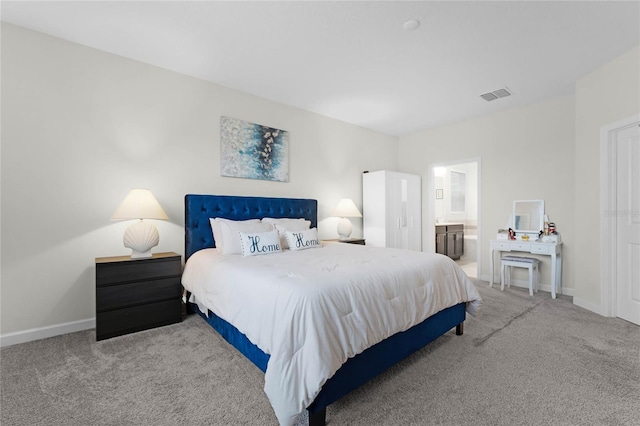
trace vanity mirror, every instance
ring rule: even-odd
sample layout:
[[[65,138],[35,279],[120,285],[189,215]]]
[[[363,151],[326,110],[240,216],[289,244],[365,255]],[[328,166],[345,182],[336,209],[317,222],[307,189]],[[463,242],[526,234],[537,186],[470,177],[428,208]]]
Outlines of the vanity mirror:
[[[537,234],[544,228],[544,200],[516,200],[513,204],[513,228],[516,233]]]

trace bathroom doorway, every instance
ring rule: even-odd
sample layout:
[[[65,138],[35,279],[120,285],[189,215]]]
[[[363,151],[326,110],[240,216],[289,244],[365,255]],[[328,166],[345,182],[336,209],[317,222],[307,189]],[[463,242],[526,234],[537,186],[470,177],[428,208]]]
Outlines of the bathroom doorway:
[[[470,277],[479,278],[480,252],[478,239],[480,234],[479,227],[480,159],[475,159],[443,164],[433,165],[431,172],[431,188],[433,192],[431,212],[432,216],[427,223],[433,223],[435,247],[436,252],[442,252],[447,249],[442,247],[444,238],[436,234],[436,229],[440,232],[445,229],[459,229],[462,224],[463,236],[458,233],[452,236],[447,235],[448,244],[456,243],[456,251],[448,253],[465,272]],[[463,238],[462,254],[459,249],[459,238]]]

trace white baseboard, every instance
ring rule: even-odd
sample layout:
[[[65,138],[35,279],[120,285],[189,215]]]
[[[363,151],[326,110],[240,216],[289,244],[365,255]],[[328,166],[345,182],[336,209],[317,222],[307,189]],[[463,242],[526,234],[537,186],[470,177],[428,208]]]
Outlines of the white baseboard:
[[[0,335],[0,347],[4,347],[70,333],[95,328],[95,318],[91,318],[84,320],[65,323],[56,325]],[[573,296],[573,304],[580,307],[601,315],[605,316],[602,312],[600,305],[575,297],[574,289],[563,289],[563,295]],[[528,282],[513,280],[512,286],[528,288]],[[550,292],[551,286],[547,284],[540,284],[541,290]],[[488,282],[491,276],[482,276],[481,279]],[[497,284],[499,289],[499,282]]]
[[[520,287],[528,289],[528,281],[524,280],[518,280],[512,279],[511,285],[516,287]],[[562,288],[560,294],[573,297],[575,296],[575,289],[571,288]],[[546,292],[551,292],[551,284],[539,283],[539,289]],[[488,282],[490,281],[490,275],[484,275],[479,278]],[[500,282],[498,276],[498,281],[494,281],[494,288],[497,284],[497,288],[500,288]]]
[[[601,306],[585,300],[575,297],[573,299],[573,304],[577,306],[588,310],[603,316],[607,316],[603,313],[603,310]]]
[[[95,318],[91,318],[89,319],[71,322],[50,326],[40,328],[36,328],[17,332],[0,335],[0,347],[4,347],[13,345],[42,339],[56,336],[79,331],[82,331],[94,328],[96,323]]]
[[[577,306],[588,310],[603,316],[607,316],[603,312],[602,308],[600,305],[575,297],[575,289],[571,288],[562,288],[562,295],[573,297],[573,304]],[[520,287],[528,289],[528,281],[522,280],[512,280],[512,286]],[[547,284],[541,283],[539,289],[543,291],[551,293],[551,285]],[[482,279],[489,282],[490,276],[486,276],[486,279],[483,275]],[[497,284],[497,288],[501,287],[500,286],[500,282],[496,283],[494,281],[494,286]]]
[[[491,277],[490,275],[482,275],[479,277],[477,277],[483,281],[489,282]]]

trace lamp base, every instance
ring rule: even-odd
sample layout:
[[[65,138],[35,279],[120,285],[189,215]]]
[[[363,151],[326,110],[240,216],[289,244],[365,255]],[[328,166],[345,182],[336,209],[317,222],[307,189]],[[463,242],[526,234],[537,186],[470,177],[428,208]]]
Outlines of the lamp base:
[[[150,250],[146,252],[143,253],[137,252],[136,251],[132,249],[132,253],[130,257],[133,259],[137,259],[150,258],[152,257],[152,254]]]
[[[131,258],[148,258],[152,256],[150,250],[159,244],[159,234],[156,227],[151,223],[140,220],[131,225],[127,228],[123,237],[124,246],[132,249],[132,253]]]
[[[337,230],[340,239],[348,239],[352,232],[352,225],[349,219],[347,218],[343,218],[339,221],[338,225]]]

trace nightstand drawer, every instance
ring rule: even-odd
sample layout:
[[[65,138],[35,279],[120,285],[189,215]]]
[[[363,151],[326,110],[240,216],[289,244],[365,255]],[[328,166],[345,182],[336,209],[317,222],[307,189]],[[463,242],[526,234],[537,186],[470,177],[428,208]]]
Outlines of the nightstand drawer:
[[[181,279],[182,265],[180,255],[174,252],[154,253],[151,258],[133,259],[129,256],[121,256],[96,258],[96,339],[99,340],[182,321]]]
[[[96,315],[96,339],[100,340],[129,333],[180,322],[182,313],[180,299],[165,301],[104,312],[98,312]]]
[[[150,280],[157,278],[161,278],[181,275],[181,260],[179,256],[178,257],[166,259],[154,259],[108,263],[96,263],[96,285],[100,286],[129,281]]]
[[[114,309],[170,299],[180,299],[181,287],[179,278],[172,277],[150,281],[143,281],[117,285],[101,286],[96,288],[96,310],[99,312],[107,310]]]

